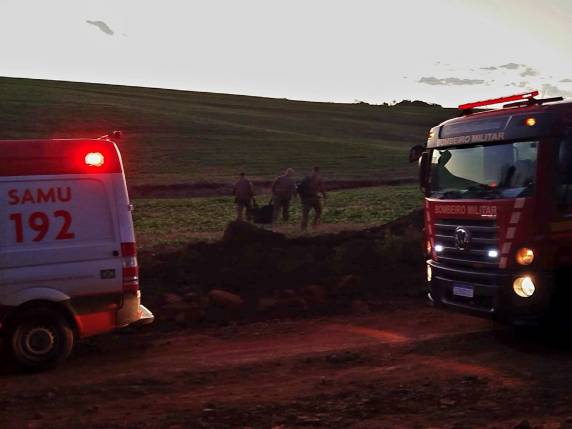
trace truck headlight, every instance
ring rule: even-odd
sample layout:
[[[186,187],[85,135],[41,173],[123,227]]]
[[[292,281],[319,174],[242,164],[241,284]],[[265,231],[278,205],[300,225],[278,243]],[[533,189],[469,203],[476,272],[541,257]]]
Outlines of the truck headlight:
[[[427,265],[427,280],[429,283],[432,279],[432,271],[431,266]]]
[[[535,286],[530,276],[522,276],[524,277],[519,277],[514,280],[513,285],[513,289],[516,294],[521,297],[527,298],[533,295],[535,291]]]
[[[534,258],[534,254],[533,250],[529,248],[524,247],[519,249],[518,249],[515,256],[516,260],[517,263],[521,265],[529,265],[533,262]]]

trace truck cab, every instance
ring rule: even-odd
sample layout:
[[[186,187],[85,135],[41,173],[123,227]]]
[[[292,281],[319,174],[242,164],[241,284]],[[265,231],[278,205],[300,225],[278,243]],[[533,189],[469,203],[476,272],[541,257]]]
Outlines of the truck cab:
[[[452,309],[515,323],[535,323],[549,315],[572,296],[572,285],[569,280],[572,273],[572,102],[560,99],[535,99],[539,92],[534,92],[461,105],[461,116],[444,122],[431,129],[426,145],[412,149],[411,161],[420,156],[420,172],[421,188],[424,194],[425,238],[428,295],[432,302]],[[505,102],[504,108],[475,112],[476,108]]]
[[[153,322],[153,316],[141,303],[134,231],[125,178],[120,153],[115,143],[107,137],[92,139],[0,141],[0,332],[11,355],[19,364],[32,369],[43,369],[57,365],[68,357],[77,339],[104,333],[133,324]]]

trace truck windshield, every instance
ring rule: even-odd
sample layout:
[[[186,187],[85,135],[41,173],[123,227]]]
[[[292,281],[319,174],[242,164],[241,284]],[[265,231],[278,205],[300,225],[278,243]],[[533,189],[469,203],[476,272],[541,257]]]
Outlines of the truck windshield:
[[[538,143],[537,141],[504,143],[492,145],[476,145],[465,147],[434,149],[432,154],[430,184],[430,196],[435,198],[452,199],[479,198],[511,198],[528,196],[534,192],[535,177]]]

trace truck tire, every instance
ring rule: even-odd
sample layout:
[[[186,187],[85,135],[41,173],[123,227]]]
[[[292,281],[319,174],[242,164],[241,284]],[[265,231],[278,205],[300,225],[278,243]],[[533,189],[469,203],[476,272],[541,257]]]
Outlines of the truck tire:
[[[28,370],[39,371],[53,368],[66,361],[72,351],[74,342],[74,333],[68,321],[61,315],[49,309],[39,309],[35,310],[29,309],[16,318],[10,331],[9,341],[12,356],[18,365]]]

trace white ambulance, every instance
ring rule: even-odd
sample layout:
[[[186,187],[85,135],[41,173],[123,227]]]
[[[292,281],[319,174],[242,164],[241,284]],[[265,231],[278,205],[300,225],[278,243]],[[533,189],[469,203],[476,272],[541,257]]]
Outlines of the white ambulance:
[[[5,347],[19,364],[32,369],[44,369],[62,363],[69,355],[76,339],[100,334],[133,324],[145,324],[153,321],[153,315],[141,305],[135,239],[129,199],[120,154],[114,142],[106,136],[96,139],[0,141],[0,329]]]

